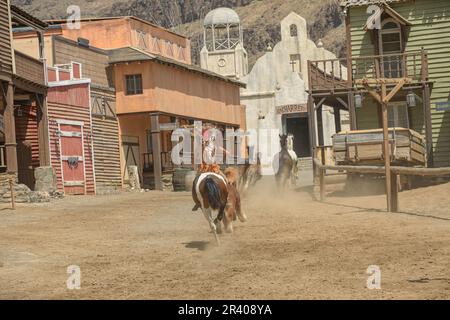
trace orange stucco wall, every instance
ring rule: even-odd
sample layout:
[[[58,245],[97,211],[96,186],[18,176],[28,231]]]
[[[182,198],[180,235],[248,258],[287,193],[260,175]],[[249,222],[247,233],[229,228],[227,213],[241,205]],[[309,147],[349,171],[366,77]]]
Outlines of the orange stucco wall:
[[[223,123],[245,128],[244,107],[240,105],[239,87],[237,85],[172,66],[165,65],[152,61],[139,63],[121,64],[114,66],[116,90],[117,114],[123,114],[160,111],[171,114]],[[142,74],[143,86],[143,94],[128,96],[126,94],[125,75]]]

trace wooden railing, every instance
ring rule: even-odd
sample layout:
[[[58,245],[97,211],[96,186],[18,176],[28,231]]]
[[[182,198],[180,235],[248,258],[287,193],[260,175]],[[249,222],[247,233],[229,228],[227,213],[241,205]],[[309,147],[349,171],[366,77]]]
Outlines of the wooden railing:
[[[15,50],[15,62],[16,70],[15,74],[21,78],[36,84],[44,86],[45,84],[44,64],[40,61]]]
[[[373,56],[369,56],[353,57],[350,62],[346,59],[336,59],[309,61],[308,68],[310,90],[335,90],[351,88],[357,80],[387,78],[407,78],[414,82],[423,82],[428,80],[428,56],[425,50],[420,51],[410,52],[399,54],[392,54]],[[349,70],[345,67],[351,65]]]

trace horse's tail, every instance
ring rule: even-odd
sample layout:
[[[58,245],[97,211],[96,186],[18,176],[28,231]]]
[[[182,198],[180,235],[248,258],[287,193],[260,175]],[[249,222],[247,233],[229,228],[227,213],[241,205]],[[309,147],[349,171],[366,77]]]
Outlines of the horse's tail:
[[[221,206],[221,192],[218,186],[214,180],[210,177],[206,177],[204,181],[205,181],[205,186],[210,207],[214,210],[219,210]]]

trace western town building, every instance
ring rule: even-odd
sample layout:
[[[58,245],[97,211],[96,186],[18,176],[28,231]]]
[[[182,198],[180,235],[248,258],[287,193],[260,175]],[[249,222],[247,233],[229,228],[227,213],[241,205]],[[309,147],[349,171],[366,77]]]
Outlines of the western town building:
[[[240,103],[239,91],[243,84],[239,82],[200,68],[191,64],[189,39],[134,17],[118,17],[114,18],[81,20],[80,29],[71,29],[65,21],[51,21],[44,38],[47,51],[47,58],[54,67],[61,68],[68,66],[81,66],[83,77],[90,79],[90,102],[92,118],[92,136],[94,169],[97,191],[101,185],[103,189],[114,188],[117,180],[127,184],[129,177],[128,166],[137,166],[140,179],[146,188],[154,187],[163,189],[163,180],[174,168],[170,153],[172,149],[171,132],[178,127],[192,127],[194,120],[201,120],[224,131],[227,128],[245,128],[245,109]],[[22,51],[33,52],[36,38],[27,34],[28,29],[17,30],[15,37],[15,46]]]
[[[351,129],[356,130],[378,129],[382,127],[382,105],[385,101],[380,101],[380,94],[386,96],[389,128],[406,128],[425,136],[426,144],[426,161],[429,166],[446,166],[450,164],[450,148],[449,105],[450,97],[449,74],[450,63],[448,57],[450,42],[448,38],[450,5],[449,1],[427,0],[392,0],[388,1],[359,0],[341,2],[345,15],[346,27],[347,57],[337,62],[348,67],[348,73],[346,78],[329,68],[336,60],[310,61],[310,106],[324,102],[333,105],[344,105],[349,107],[351,118]],[[382,93],[384,85],[387,93]],[[324,72],[317,69],[326,68]]]
[[[310,134],[310,119],[307,106],[308,98],[307,92],[308,84],[308,74],[307,61],[319,59],[336,59],[335,55],[308,39],[306,22],[304,18],[292,12],[281,21],[281,41],[274,45],[269,43],[267,51],[255,64],[249,71],[247,55],[243,41],[242,28],[239,16],[230,8],[218,8],[207,14],[204,20],[204,46],[201,53],[201,59],[202,67],[234,79],[239,79],[246,84],[246,88],[241,89],[241,101],[246,107],[247,129],[259,130],[264,129],[268,130],[277,129],[281,132],[294,135],[293,148],[299,157],[308,159],[305,164],[311,163],[314,147],[312,135],[317,133]],[[348,113],[344,108],[330,108],[326,104],[317,111],[318,115],[317,119],[325,131],[323,144],[331,145],[331,135],[346,128]],[[346,74],[345,67],[342,67],[342,72]],[[273,155],[280,150],[272,150]],[[271,170],[270,164],[266,169]]]
[[[34,171],[37,167],[50,165],[50,156],[48,138],[46,70],[44,55],[43,34],[47,24],[33,17],[16,7],[10,5],[9,0],[0,0],[0,78],[1,82],[0,91],[0,111],[1,115],[0,128],[0,162],[2,181],[7,174],[20,183],[30,185],[34,185]],[[12,26],[28,27],[35,34],[38,54],[36,58],[18,51],[14,50],[12,43]],[[28,122],[32,123],[34,142],[33,147],[26,139]]]

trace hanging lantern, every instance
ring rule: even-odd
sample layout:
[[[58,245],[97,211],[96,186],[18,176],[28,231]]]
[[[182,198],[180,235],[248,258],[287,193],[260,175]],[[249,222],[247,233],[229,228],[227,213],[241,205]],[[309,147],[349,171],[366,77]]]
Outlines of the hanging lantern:
[[[416,99],[415,94],[411,91],[407,94],[406,98],[408,107],[413,108],[411,107],[416,107]]]
[[[360,93],[356,93],[354,97],[355,103],[355,108],[358,109],[362,108],[362,95]]]

